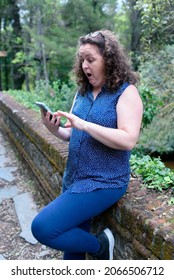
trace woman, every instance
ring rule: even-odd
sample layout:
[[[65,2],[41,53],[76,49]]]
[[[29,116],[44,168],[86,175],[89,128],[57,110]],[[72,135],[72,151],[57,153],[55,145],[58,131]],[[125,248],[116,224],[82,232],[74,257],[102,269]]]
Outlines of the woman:
[[[70,141],[69,146],[69,154],[66,168],[63,179],[63,193],[43,209],[34,220],[32,224],[32,232],[36,239],[42,243],[50,247],[64,252],[64,259],[69,260],[77,259],[75,260],[85,259],[85,252],[89,253],[95,259],[113,259],[114,239],[111,231],[107,228],[96,236],[90,233],[90,222],[92,218],[101,213],[109,207],[116,203],[125,193],[128,186],[130,175],[129,159],[131,150],[135,145],[138,138],[141,124],[143,110],[142,103],[137,89],[135,85],[138,81],[138,77],[131,69],[128,59],[125,54],[115,35],[111,32],[107,30],[101,30],[87,35],[80,38],[74,68],[75,73],[79,87],[70,113],[59,111],[54,114],[51,120],[49,111],[45,116],[42,111],[43,121],[46,127],[56,136],[64,140]],[[67,118],[67,122],[64,128],[60,127],[60,118],[63,116]]]

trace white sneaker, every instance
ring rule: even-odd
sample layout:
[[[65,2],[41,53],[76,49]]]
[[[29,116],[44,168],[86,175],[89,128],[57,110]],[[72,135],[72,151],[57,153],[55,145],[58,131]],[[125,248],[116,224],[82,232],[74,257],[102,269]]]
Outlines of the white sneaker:
[[[96,236],[98,239],[101,245],[100,251],[96,253],[93,257],[98,260],[113,260],[114,246],[114,237],[110,229],[108,228],[105,229],[105,230],[100,233]]]
[[[110,229],[108,228],[107,227],[104,231],[104,232],[108,239],[109,243],[109,260],[113,260],[114,246],[115,242],[114,237]]]

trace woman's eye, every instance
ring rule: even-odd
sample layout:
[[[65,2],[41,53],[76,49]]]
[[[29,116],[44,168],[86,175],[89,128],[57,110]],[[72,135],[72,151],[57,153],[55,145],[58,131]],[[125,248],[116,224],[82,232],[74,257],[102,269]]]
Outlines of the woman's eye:
[[[92,59],[88,59],[88,62],[91,63],[95,60],[91,58]]]

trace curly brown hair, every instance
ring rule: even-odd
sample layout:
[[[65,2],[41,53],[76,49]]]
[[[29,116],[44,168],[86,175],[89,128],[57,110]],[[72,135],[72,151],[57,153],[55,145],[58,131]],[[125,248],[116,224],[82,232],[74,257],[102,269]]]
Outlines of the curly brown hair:
[[[80,87],[79,92],[84,95],[86,91],[89,87],[89,82],[87,78],[82,69],[82,63],[78,54],[79,47],[88,43],[89,44],[96,45],[98,48],[100,53],[103,57],[105,65],[105,86],[109,91],[114,92],[122,83],[127,82],[131,84],[135,84],[139,81],[139,77],[137,73],[132,70],[130,60],[126,54],[116,35],[112,32],[108,30],[101,30],[93,33],[89,33],[88,35],[80,37],[78,45],[77,52],[73,69],[76,77],[77,83]]]

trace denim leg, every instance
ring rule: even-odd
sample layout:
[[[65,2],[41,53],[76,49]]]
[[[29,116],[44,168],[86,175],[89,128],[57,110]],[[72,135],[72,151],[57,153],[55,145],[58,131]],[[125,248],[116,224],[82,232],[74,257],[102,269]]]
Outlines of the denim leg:
[[[66,260],[85,260],[86,258],[86,252],[79,253],[71,252],[64,252],[63,259]],[[90,230],[91,220],[89,219],[90,220],[86,221],[80,225],[79,224],[79,228],[80,228],[88,232],[90,232]]]
[[[32,230],[33,234],[38,241],[43,244],[52,248],[62,251],[72,253],[83,253],[87,252],[92,253],[96,253],[99,249],[100,246],[98,240],[95,236],[91,234],[87,231],[80,227],[83,223],[89,220],[93,217],[101,213],[120,199],[126,191],[126,186],[125,188],[115,189],[99,189],[92,192],[86,193],[71,193],[71,190],[67,190],[61,195],[45,207],[36,217],[33,221],[32,226]]]

